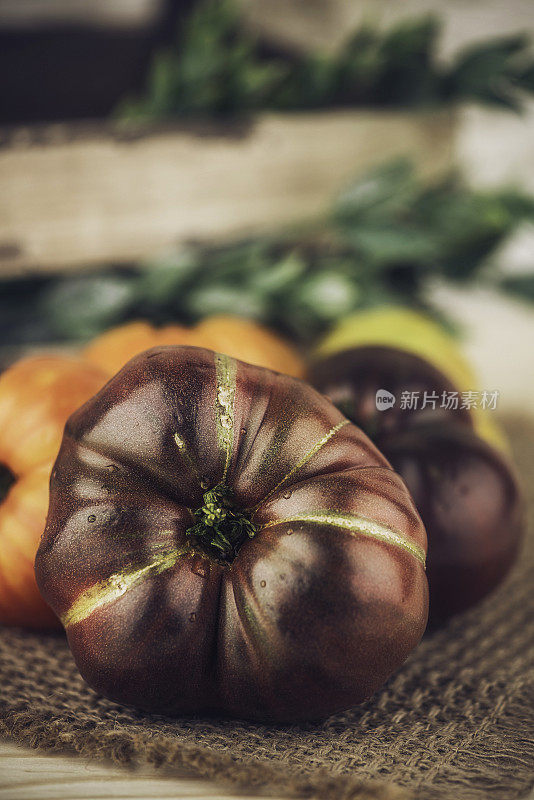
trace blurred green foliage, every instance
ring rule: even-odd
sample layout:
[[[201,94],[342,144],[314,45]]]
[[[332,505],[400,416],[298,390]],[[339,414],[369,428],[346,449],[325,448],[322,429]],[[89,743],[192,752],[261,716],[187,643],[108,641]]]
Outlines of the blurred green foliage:
[[[194,244],[143,264],[82,275],[40,280],[33,293],[5,285],[0,297],[0,326],[8,323],[2,336],[21,341],[47,339],[85,340],[110,326],[135,318],[146,318],[158,324],[174,321],[190,323],[210,314],[230,313],[258,319],[307,344],[322,333],[336,320],[354,310],[388,302],[402,303],[436,313],[432,303],[432,288],[438,280],[465,286],[475,282],[534,300],[534,274],[503,278],[491,260],[497,249],[523,220],[534,220],[534,198],[512,191],[480,192],[466,188],[459,179],[452,176],[430,186],[419,181],[412,165],[406,160],[394,160],[370,171],[342,192],[326,217],[307,230],[213,246]]]
[[[501,288],[506,292],[526,302],[534,303],[534,273],[528,273],[530,274],[511,276],[502,279],[501,284]]]
[[[434,16],[405,20],[383,33],[367,25],[353,33],[338,53],[332,55],[267,52],[265,47],[243,28],[235,0],[206,0],[195,7],[174,47],[156,53],[149,71],[143,96],[125,100],[117,110],[118,117],[127,120],[158,120],[176,117],[248,114],[262,109],[292,110],[347,106],[381,106],[430,107],[466,99],[519,109],[520,92],[534,92],[534,65],[527,38],[520,35],[492,40],[471,46],[459,54],[452,65],[444,66],[437,61],[436,54],[440,25]]]

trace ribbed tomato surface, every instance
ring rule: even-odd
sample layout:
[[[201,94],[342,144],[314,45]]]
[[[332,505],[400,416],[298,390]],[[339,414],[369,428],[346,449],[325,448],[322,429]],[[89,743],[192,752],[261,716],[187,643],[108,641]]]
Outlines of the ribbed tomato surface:
[[[92,399],[70,418],[52,477],[49,517],[35,564],[40,590],[63,621],[79,670],[93,688],[114,700],[165,713],[219,712],[247,718],[290,721],[323,717],[366,699],[399,667],[422,636],[427,620],[426,533],[404,484],[370,440],[322,395],[302,381],[199,348],[163,346],[135,357]]]

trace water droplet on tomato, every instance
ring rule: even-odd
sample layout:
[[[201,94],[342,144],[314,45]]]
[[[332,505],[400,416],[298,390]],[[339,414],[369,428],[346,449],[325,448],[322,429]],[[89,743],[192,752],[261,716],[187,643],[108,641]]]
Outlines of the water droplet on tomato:
[[[289,536],[293,534],[294,533],[293,529],[288,529],[287,531],[287,535]]]
[[[223,427],[228,429],[232,427],[232,422],[229,416],[225,414],[225,415],[221,416],[221,421],[220,419],[221,424]]]
[[[285,499],[289,499],[291,497],[292,493],[289,489],[282,493],[284,494],[281,496]]]
[[[240,430],[241,435],[245,435],[247,431],[248,430],[244,427],[243,426]]]
[[[196,614],[197,613],[193,612],[189,615],[189,619],[192,623],[196,618]]]
[[[206,490],[209,486],[209,481],[207,478],[203,477],[202,477],[200,481],[200,485],[202,489]]]
[[[263,580],[259,582],[261,587],[265,587],[266,586],[266,582],[267,581]]]
[[[92,523],[96,521],[96,515],[92,514],[87,517],[88,522]]]
[[[220,387],[218,391],[218,400],[219,404],[225,406],[229,405],[231,398],[231,390],[224,387]]]

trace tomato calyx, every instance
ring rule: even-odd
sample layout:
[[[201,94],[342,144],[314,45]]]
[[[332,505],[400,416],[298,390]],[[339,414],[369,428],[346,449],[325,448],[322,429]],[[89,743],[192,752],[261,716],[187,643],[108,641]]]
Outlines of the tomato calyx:
[[[196,523],[186,530],[186,535],[193,538],[197,546],[210,556],[219,561],[231,563],[234,559],[244,541],[255,536],[257,529],[248,516],[235,507],[233,500],[233,494],[230,488],[221,482],[203,494],[203,505],[194,512]]]
[[[16,478],[12,471],[4,464],[0,463],[0,503],[2,503],[7,496],[12,485],[16,482]]]

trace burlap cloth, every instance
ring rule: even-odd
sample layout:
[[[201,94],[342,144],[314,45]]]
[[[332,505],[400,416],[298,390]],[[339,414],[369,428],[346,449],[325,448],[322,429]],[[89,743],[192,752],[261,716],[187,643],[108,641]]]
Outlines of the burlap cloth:
[[[506,422],[529,503],[529,535],[517,567],[505,584],[478,608],[454,620],[446,629],[426,638],[406,664],[375,697],[356,709],[316,725],[274,727],[221,719],[173,719],[139,713],[96,696],[80,679],[62,635],[38,635],[16,630],[0,629],[0,734],[31,746],[110,758],[119,763],[147,763],[212,779],[251,791],[295,797],[389,800],[393,798],[514,798],[527,794],[534,774],[533,676],[534,666],[534,607],[533,598],[534,528],[534,424],[515,418]]]

